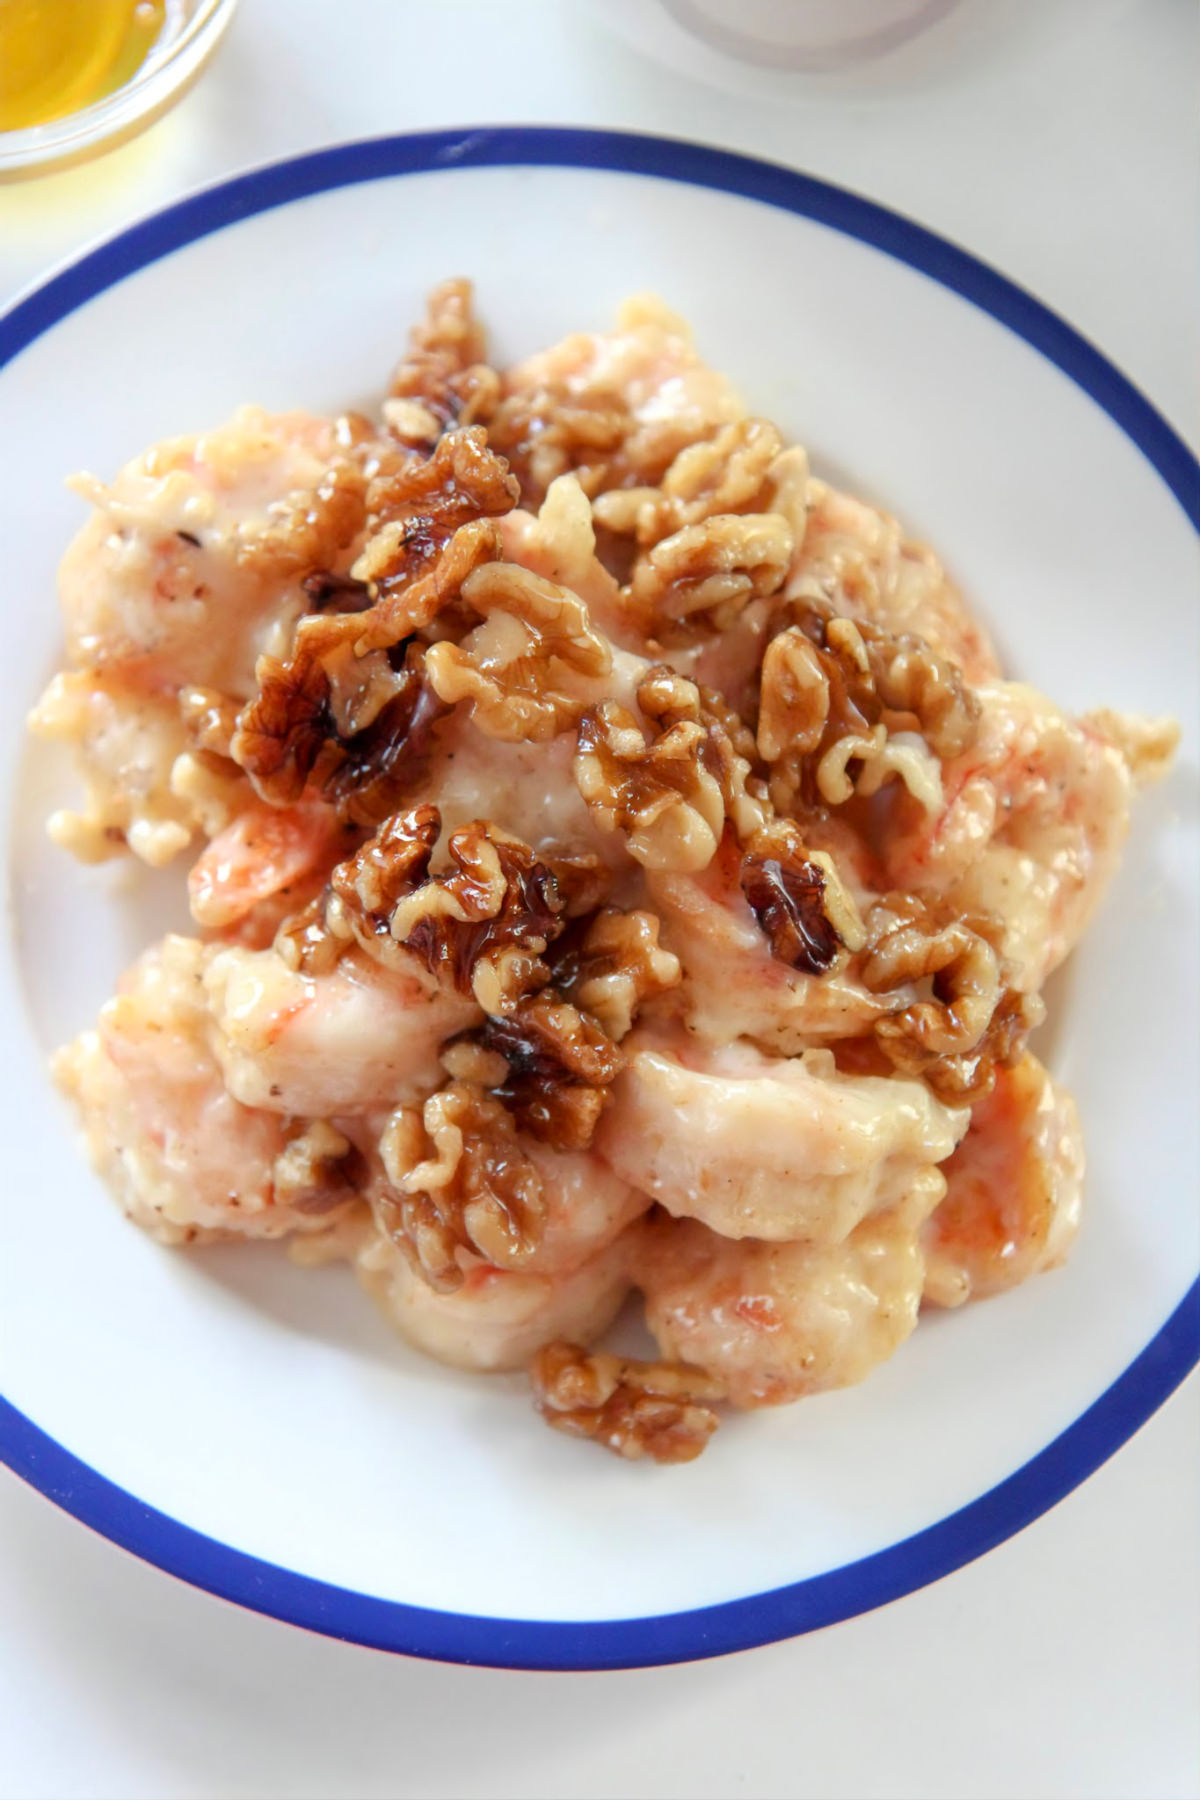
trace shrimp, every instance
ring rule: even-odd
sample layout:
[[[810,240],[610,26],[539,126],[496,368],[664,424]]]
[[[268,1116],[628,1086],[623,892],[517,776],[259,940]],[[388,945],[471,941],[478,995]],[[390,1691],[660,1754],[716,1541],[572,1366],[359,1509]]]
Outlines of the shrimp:
[[[1029,1052],[1013,1066],[997,1070],[994,1090],[974,1107],[969,1131],[944,1168],[949,1191],[926,1225],[923,1242],[928,1268],[924,1299],[946,1307],[1002,1291],[1063,1262],[1079,1224],[1084,1166],[1082,1137],[1074,1103]]]
[[[654,871],[646,879],[651,901],[662,922],[662,942],[680,959],[684,972],[683,997],[690,1025],[698,1034],[719,1045],[743,1036],[771,1051],[784,1055],[869,1031],[875,1020],[909,1002],[903,995],[876,996],[850,974],[837,969],[818,978],[776,959],[739,884],[740,859],[727,841],[707,868],[691,875]],[[837,854],[838,873],[860,892],[851,855]]]
[[[213,1048],[231,1094],[246,1105],[273,1112],[309,1116],[350,1115],[426,1095],[443,1080],[437,1055],[444,1040],[477,1023],[482,1016],[476,1004],[438,986],[414,960],[411,973],[385,969],[356,950],[346,953],[330,973],[313,976],[291,970],[274,949],[253,950],[234,946],[218,949],[204,969],[204,990],[210,1011]]]
[[[130,850],[151,867],[162,867],[191,842],[194,825],[192,810],[172,789],[172,771],[187,747],[176,696],[146,687],[131,664],[119,669],[61,671],[55,675],[29,717],[30,727],[38,736],[77,747],[86,797],[80,810],[60,809],[51,814],[47,829],[52,841],[87,864],[107,860]]]
[[[936,652],[956,664],[971,684],[998,678],[1001,668],[984,628],[970,614],[933,552],[906,539],[896,519],[815,479],[808,483],[806,532],[794,556],[785,592],[796,593],[816,587],[852,618],[879,625],[889,632],[917,634]]]
[[[330,1212],[350,1200],[349,1190],[334,1179],[285,1201],[297,1135],[280,1115],[244,1106],[229,1094],[208,1045],[202,973],[206,949],[196,940],[170,935],[138,961],[101,1012],[97,1029],[85,1032],[55,1058],[55,1077],[80,1112],[93,1162],[132,1220],[162,1241],[173,1244],[231,1236],[267,1238],[327,1228]],[[349,1143],[330,1126],[323,1127],[324,1143],[344,1152]]]
[[[841,1074],[828,1050],[811,1051],[797,1059],[771,1059],[744,1042],[709,1051],[682,1036],[641,1028],[626,1042],[626,1063],[598,1129],[596,1147],[621,1178],[657,1199],[672,1215],[695,1218],[725,1237],[838,1243],[867,1215],[890,1207],[907,1192],[918,1172],[947,1158],[968,1126],[967,1111],[942,1106],[919,1081]]]
[[[916,1326],[924,1278],[920,1227],[946,1188],[939,1170],[927,1168],[914,1175],[906,1195],[893,1208],[866,1219],[840,1244],[780,1243],[722,1238],[694,1220],[655,1219],[632,1241],[635,1283],[644,1294],[647,1323],[664,1357],[698,1366],[722,1383],[727,1399],[738,1408],[753,1408],[790,1402],[804,1396],[857,1383],[898,1348]]]
[[[1021,684],[997,683],[979,688],[982,711],[978,739],[967,752],[943,765],[944,809],[906,826],[900,818],[882,848],[888,879],[897,887],[944,894],[962,909],[992,911],[1004,924],[1003,952],[1013,969],[1013,985],[1034,992],[1076,944],[1118,863],[1128,827],[1132,780],[1129,765],[1113,741],[1085,721],[1075,723],[1035,690]]]
[[[158,867],[186,847],[197,830],[211,836],[210,806],[195,803],[174,776],[189,749],[178,712],[182,689],[198,686],[238,705],[252,695],[258,655],[283,653],[308,602],[299,578],[314,565],[339,570],[348,566],[365,517],[364,480],[340,452],[334,423],[297,413],[275,418],[247,407],[225,426],[202,436],[169,440],[128,464],[108,487],[87,476],[77,484],[96,509],[62,558],[59,588],[72,670],[55,678],[31,717],[33,728],[76,745],[86,778],[86,807],[55,814],[50,827],[54,840],[89,862],[129,850]],[[226,806],[215,829],[228,822]]]
[[[217,930],[241,923],[265,903],[281,896],[288,911],[296,911],[322,885],[332,866],[352,849],[355,839],[330,807],[315,803],[279,808],[252,801],[212,840],[188,873],[188,889],[191,914],[200,926]]]
[[[193,683],[246,699],[252,691],[254,664],[262,650],[276,650],[307,603],[296,579],[307,568],[345,562],[365,516],[361,492],[329,489],[330,464],[337,459],[335,424],[299,412],[274,418],[255,408],[242,408],[228,423],[206,434],[168,440],[126,465],[108,487],[87,476],[78,484],[97,509],[68,548],[60,568],[60,592],[70,657],[80,667],[104,668],[136,661],[148,686],[177,689]],[[300,569],[292,566],[281,528],[283,509],[306,515],[314,554]]]
[[[560,1337],[589,1343],[610,1325],[632,1285],[626,1241],[623,1236],[563,1274],[502,1270],[477,1262],[467,1270],[462,1287],[450,1294],[434,1292],[413,1269],[403,1252],[381,1232],[368,1235],[356,1254],[357,1274],[395,1328],[421,1351],[445,1363],[470,1370],[501,1371],[523,1368],[540,1348]]]

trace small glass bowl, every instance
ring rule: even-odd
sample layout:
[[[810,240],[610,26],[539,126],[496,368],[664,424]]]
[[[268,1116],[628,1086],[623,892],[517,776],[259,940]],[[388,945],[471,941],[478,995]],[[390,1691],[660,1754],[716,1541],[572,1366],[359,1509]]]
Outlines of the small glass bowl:
[[[232,15],[238,0],[167,0],[166,16],[161,35],[131,79],[113,93],[80,110],[38,126],[0,133],[0,180],[37,173],[48,166],[77,161],[111,147],[145,129],[184,94],[203,69],[218,44]]]

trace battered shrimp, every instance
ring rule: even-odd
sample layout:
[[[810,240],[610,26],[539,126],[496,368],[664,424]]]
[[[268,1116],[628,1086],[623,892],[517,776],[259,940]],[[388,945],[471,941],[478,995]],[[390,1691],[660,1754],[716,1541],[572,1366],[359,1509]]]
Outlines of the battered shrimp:
[[[369,1235],[355,1258],[358,1275],[396,1329],[420,1350],[445,1363],[465,1369],[496,1371],[521,1369],[543,1345],[561,1337],[590,1342],[609,1326],[631,1286],[628,1249],[622,1237],[567,1273],[557,1275],[501,1270],[479,1262],[468,1269],[462,1288],[449,1294],[435,1292],[415,1273],[401,1250],[380,1232]]]
[[[204,970],[204,992],[211,1011],[214,1050],[231,1094],[244,1104],[279,1113],[305,1115],[353,1114],[418,1097],[441,1083],[438,1053],[444,1040],[480,1021],[479,1007],[436,985],[414,960],[411,974],[386,969],[353,950],[329,973],[313,977],[291,970],[273,948],[254,952],[237,946],[219,950]]]
[[[102,1009],[96,1030],[85,1032],[55,1058],[55,1079],[79,1109],[92,1159],[130,1218],[164,1242],[176,1243],[229,1235],[264,1238],[325,1228],[330,1208],[348,1202],[349,1191],[333,1177],[305,1189],[297,1184],[293,1147],[302,1131],[277,1114],[249,1108],[229,1096],[208,1045],[203,986],[204,947],[195,940],[170,935],[129,970],[116,996]],[[329,1126],[322,1127],[325,1149],[346,1150],[346,1140]]]
[[[916,1080],[840,1074],[829,1051],[812,1051],[797,1059],[769,1058],[745,1043],[710,1051],[681,1032],[666,1034],[642,1028],[627,1043],[627,1059],[597,1133],[597,1148],[623,1179],[655,1197],[672,1215],[696,1218],[724,1237],[838,1243],[867,1215],[891,1206],[905,1195],[919,1171],[948,1157],[968,1125],[966,1110],[944,1107]]]
[[[188,873],[188,890],[191,915],[202,928],[221,929],[240,923],[265,903],[280,897],[286,911],[297,911],[324,881],[333,866],[354,848],[357,838],[338,819],[332,808],[315,803],[277,809],[255,801],[248,804],[223,831],[214,837]]]
[[[1064,1261],[1080,1219],[1084,1162],[1082,1138],[1074,1102],[1030,1053],[1012,1067],[998,1069],[993,1092],[973,1108],[969,1131],[944,1168],[949,1191],[926,1226],[923,1243],[928,1267],[924,1299],[938,1306],[957,1306],[967,1300],[997,1293]]]
[[[982,712],[977,742],[962,756],[943,765],[944,810],[905,827],[898,822],[881,848],[889,881],[897,887],[945,894],[963,909],[991,911],[1004,923],[1003,949],[1021,990],[1035,991],[1076,944],[1118,863],[1128,827],[1132,780],[1128,763],[1111,740],[1086,722],[1074,722],[1034,689],[1016,683],[994,683],[979,689]]]
[[[883,997],[872,994],[843,969],[816,977],[776,959],[738,882],[740,860],[726,843],[706,869],[694,874],[652,872],[646,880],[652,906],[662,919],[662,942],[680,959],[684,972],[683,1000],[693,1032],[716,1045],[746,1037],[770,1051],[785,1055],[868,1031],[877,1018],[908,1003],[905,990]],[[853,874],[853,863],[839,856],[839,872]]]
[[[60,568],[60,592],[70,657],[81,667],[106,668],[136,660],[145,686],[161,690],[200,684],[243,699],[251,694],[255,661],[262,650],[275,650],[306,604],[296,579],[311,567],[345,562],[364,519],[362,483],[330,484],[338,453],[334,423],[299,412],[272,418],[257,408],[243,408],[226,424],[205,434],[168,440],[127,464],[108,487],[88,477],[79,484],[96,509],[68,549]],[[297,556],[281,528],[285,509],[309,526],[311,561]]]
[[[60,594],[72,670],[55,678],[30,720],[34,729],[77,745],[86,783],[86,807],[56,814],[50,825],[55,840],[90,862],[129,850],[154,866],[165,864],[206,827],[206,813],[172,785],[172,771],[188,745],[179,718],[179,694],[186,686],[204,687],[239,704],[254,692],[254,668],[260,652],[283,652],[307,602],[299,580],[314,565],[339,571],[348,565],[364,519],[363,477],[340,455],[335,424],[299,412],[275,418],[249,407],[212,433],[167,441],[128,464],[108,487],[89,477],[78,484],[96,508],[67,551],[60,568]]]
[[[655,1219],[634,1241],[635,1280],[645,1297],[647,1322],[664,1356],[697,1366],[721,1381],[730,1403],[746,1409],[779,1404],[860,1381],[898,1348],[916,1325],[925,1273],[919,1229],[946,1187],[939,1170],[925,1169],[914,1177],[905,1197],[889,1210],[866,1219],[840,1244],[734,1242],[691,1220]]]

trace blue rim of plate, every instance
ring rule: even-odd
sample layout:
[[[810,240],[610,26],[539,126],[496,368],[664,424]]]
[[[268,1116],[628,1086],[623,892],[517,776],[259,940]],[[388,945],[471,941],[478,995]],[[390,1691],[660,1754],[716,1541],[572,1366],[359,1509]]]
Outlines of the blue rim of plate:
[[[369,1647],[456,1663],[523,1669],[574,1671],[642,1667],[711,1657],[796,1636],[874,1609],[950,1574],[1023,1529],[1088,1477],[1139,1429],[1200,1360],[1200,1279],[1133,1363],[1068,1429],[1011,1476],[959,1511],[883,1551],[821,1575],[735,1601],[661,1616],[604,1621],[517,1620],[449,1613],[381,1599],[312,1579],[237,1551],[151,1508],[83,1463],[0,1396],[0,1459],[53,1502],[126,1550],[205,1591],[288,1623]],[[0,369],[62,318],[155,260],[244,218],[324,191],[379,179],[468,167],[525,166],[577,167],[668,179],[756,200],[839,230],[924,273],[1018,334],[1094,400],[1151,463],[1200,533],[1200,463],[1140,392],[1083,337],[1027,292],[945,239],[859,195],[774,164],[691,142],[607,131],[548,127],[491,127],[391,136],[346,144],[264,166],[197,192],[117,234],[54,274],[0,317]]]

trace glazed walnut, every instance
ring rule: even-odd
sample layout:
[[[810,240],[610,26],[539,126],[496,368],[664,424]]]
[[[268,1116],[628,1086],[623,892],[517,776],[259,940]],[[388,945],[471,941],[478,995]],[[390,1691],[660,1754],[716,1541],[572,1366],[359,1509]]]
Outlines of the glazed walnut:
[[[776,960],[815,977],[828,973],[847,950],[858,950],[864,944],[864,930],[851,896],[840,881],[833,860],[825,852],[808,852],[795,824],[777,819],[750,838],[741,862],[740,885]]]
[[[638,688],[638,704],[657,731],[649,740],[631,713],[611,701],[589,710],[580,722],[574,772],[577,785],[601,829],[624,831],[630,855],[648,868],[693,871],[706,867],[714,855],[726,818],[747,836],[763,822],[762,806],[749,779],[749,763],[738,751],[726,722],[728,715],[716,698],[662,664],[651,670]]]
[[[477,1037],[481,1047],[504,1058],[506,1075],[492,1087],[521,1129],[560,1150],[580,1150],[589,1146],[610,1086],[621,1066],[621,1055],[600,1024],[549,988],[522,1003],[510,1015],[488,1018]]]
[[[300,490],[273,503],[267,510],[265,524],[256,518],[240,526],[237,556],[240,566],[273,580],[285,580],[314,569],[334,566],[364,528],[367,510],[367,483],[362,467],[354,457],[338,457],[333,461],[315,490]]]
[[[771,514],[719,515],[682,528],[637,559],[627,594],[632,615],[646,632],[665,639],[685,622],[692,625],[702,621],[708,630],[725,630],[751,599],[777,593],[787,574],[793,550],[792,530],[782,515]]]
[[[462,598],[485,621],[458,643],[443,641],[429,648],[425,665],[431,685],[446,704],[467,701],[474,723],[490,736],[509,742],[544,741],[577,722],[587,698],[572,690],[572,675],[592,683],[610,672],[612,661],[610,645],[591,626],[586,606],[571,592],[512,563],[493,563],[476,570],[462,586]]]
[[[782,450],[779,434],[768,421],[750,417],[724,426],[711,439],[685,447],[667,469],[660,487],[615,488],[598,496],[594,503],[595,521],[616,534],[632,536],[640,548],[648,549],[685,527],[695,526],[716,515],[768,511],[776,491],[769,475]]]
[[[975,915],[941,917],[925,902],[911,895],[890,895],[873,909],[867,920],[868,943],[861,969],[862,984],[876,994],[929,980],[931,995],[875,1022],[874,1038],[892,1066],[902,1073],[922,1076],[938,1096],[950,1103],[970,1103],[991,1090],[996,1062],[1009,1063],[1022,1052],[1027,1035],[1045,1013],[1039,999],[1005,989],[1002,966],[994,942],[999,936],[999,922]]]
[[[700,1455],[719,1423],[711,1403],[725,1397],[721,1383],[698,1368],[676,1363],[636,1361],[602,1353],[591,1354],[579,1345],[557,1340],[539,1351],[530,1368],[536,1406],[548,1424],[563,1433],[591,1439],[630,1461],[647,1457],[659,1463],[688,1462]]]
[[[793,602],[799,620],[772,639],[763,657],[757,740],[758,752],[770,770],[770,795],[777,809],[842,805],[856,793],[869,796],[895,775],[927,811],[936,811],[943,801],[939,760],[960,755],[972,742],[979,715],[979,701],[952,665],[937,657],[919,637],[889,634],[876,627],[835,616],[823,603]]]
[[[617,1044],[630,1032],[643,1002],[676,986],[682,977],[678,958],[659,944],[660,922],[655,914],[639,909],[626,912],[608,905],[582,927],[577,927],[556,946],[552,962],[554,987],[599,1021],[610,1038]]]
[[[419,1274],[438,1292],[453,1292],[463,1284],[462,1251],[498,1268],[519,1268],[537,1248],[545,1222],[546,1206],[541,1177],[518,1139],[513,1119],[503,1105],[469,1082],[452,1080],[427,1100],[421,1110],[398,1108],[383,1131],[379,1149],[388,1184],[371,1194],[380,1227],[402,1248]]]
[[[392,435],[407,448],[428,448],[450,427],[487,421],[500,397],[500,378],[487,362],[485,332],[473,313],[471,282],[457,277],[441,284],[429,295],[425,320],[411,328],[407,354],[395,370],[383,408],[384,419]]]
[[[355,1200],[357,1196],[352,1177],[357,1163],[357,1156],[348,1139],[326,1120],[311,1120],[275,1159],[272,1169],[272,1190],[275,1203],[292,1207],[299,1213],[312,1216],[328,1213]]]

